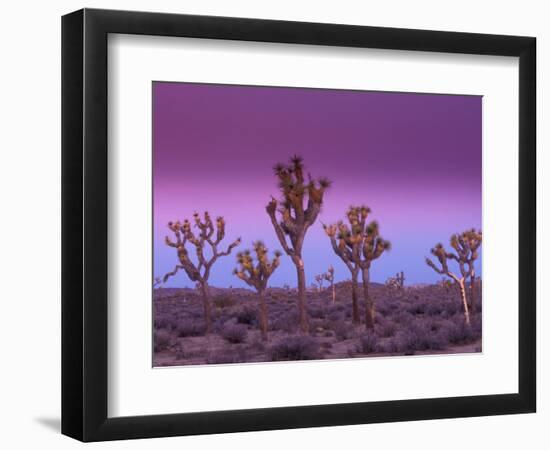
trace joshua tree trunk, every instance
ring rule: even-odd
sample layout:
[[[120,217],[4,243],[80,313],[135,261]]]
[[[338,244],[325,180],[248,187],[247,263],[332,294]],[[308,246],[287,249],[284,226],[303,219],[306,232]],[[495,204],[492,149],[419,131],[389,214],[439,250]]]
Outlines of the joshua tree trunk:
[[[367,330],[374,330],[374,305],[371,297],[369,291],[369,269],[365,267],[362,271],[363,288],[365,304],[365,322]]]
[[[469,306],[472,313],[475,313],[475,299],[476,301],[475,294],[475,273],[471,272],[470,277],[470,284],[469,288],[470,292],[469,294],[470,300]]]
[[[205,324],[205,333],[210,333],[212,328],[211,309],[211,305],[210,305],[208,285],[206,281],[200,282],[200,287],[202,296],[204,312]]]
[[[306,306],[307,302],[306,295],[306,280],[304,266],[303,261],[299,256],[293,259],[296,266],[297,271],[298,287],[298,302],[299,316],[300,328],[303,333],[309,333],[309,324],[307,311]]]
[[[264,292],[265,291],[261,290],[258,292],[259,298],[260,324],[261,337],[263,341],[268,341],[268,328],[267,307],[264,296]]]
[[[332,303],[334,304],[336,299],[335,294],[335,287],[334,283],[331,283],[332,299]]]
[[[358,299],[358,274],[355,270],[352,274],[352,322],[357,325],[361,323],[360,319]]]
[[[470,319],[469,308],[466,296],[465,282],[465,278],[459,278],[455,276],[456,277],[453,277],[459,288],[461,297],[463,304],[465,319],[467,325],[470,325]]]

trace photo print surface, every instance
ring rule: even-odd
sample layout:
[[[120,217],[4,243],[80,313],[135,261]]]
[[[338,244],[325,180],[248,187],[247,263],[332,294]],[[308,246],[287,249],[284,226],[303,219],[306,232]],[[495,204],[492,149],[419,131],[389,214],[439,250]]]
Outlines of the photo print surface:
[[[153,281],[153,366],[171,366],[474,353],[482,351],[482,96],[159,82],[153,82]]]

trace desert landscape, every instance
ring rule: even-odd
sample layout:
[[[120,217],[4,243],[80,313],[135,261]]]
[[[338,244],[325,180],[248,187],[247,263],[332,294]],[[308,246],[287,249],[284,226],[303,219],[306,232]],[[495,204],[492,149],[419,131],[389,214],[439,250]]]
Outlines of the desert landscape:
[[[352,323],[351,281],[335,284],[336,299],[333,303],[331,288],[327,287],[320,291],[311,287],[307,292],[310,332],[306,335],[299,332],[296,293],[295,289],[269,288],[265,295],[269,311],[268,342],[262,341],[257,312],[257,294],[251,290],[239,288],[211,288],[213,302],[213,333],[205,335],[202,301],[199,293],[195,289],[159,288],[154,290],[154,366],[162,366],[326,359],[359,358],[378,356],[466,353],[481,352],[481,301],[472,311],[472,322],[469,327],[465,322],[457,288],[444,281],[438,284],[406,287],[399,289],[371,282],[371,290],[376,306],[374,331],[366,331],[364,325]],[[364,306],[360,305],[360,314],[364,315]],[[477,282],[476,291],[480,290],[481,284]]]
[[[152,346],[154,367],[468,353],[481,352],[482,323],[481,138],[481,98],[451,96],[155,82],[154,87],[154,257]]]

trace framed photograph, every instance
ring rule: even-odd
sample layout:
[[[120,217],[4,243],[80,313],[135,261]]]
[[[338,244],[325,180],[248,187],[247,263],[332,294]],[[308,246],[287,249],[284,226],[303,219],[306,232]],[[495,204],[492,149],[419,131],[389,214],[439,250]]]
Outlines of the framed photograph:
[[[536,412],[535,235],[536,39],[523,37],[247,19],[84,9],[62,17],[62,162],[63,166],[62,433],[83,441],[92,441]]]

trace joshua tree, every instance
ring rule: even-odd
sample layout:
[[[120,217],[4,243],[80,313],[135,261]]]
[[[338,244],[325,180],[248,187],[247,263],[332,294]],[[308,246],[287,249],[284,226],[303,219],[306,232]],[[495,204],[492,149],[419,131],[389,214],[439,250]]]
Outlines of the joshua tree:
[[[472,313],[474,312],[475,302],[475,272],[474,261],[479,257],[478,250],[482,242],[482,232],[471,229],[458,234],[452,235],[450,242],[451,247],[455,250],[456,254],[450,254],[450,258],[454,259],[460,266],[465,268],[470,281],[469,291],[469,307]]]
[[[324,276],[324,274],[319,274],[315,276],[315,280],[317,284],[317,288],[318,292],[321,292],[323,287],[323,283],[325,279]]]
[[[404,279],[405,281],[404,272],[403,271],[396,273],[396,277],[389,277],[386,281],[386,285],[390,292],[394,292],[396,291],[400,293],[402,293],[404,288]]]
[[[182,268],[191,280],[195,282],[201,293],[203,302],[206,334],[211,332],[211,307],[208,286],[208,282],[213,264],[221,257],[229,255],[233,249],[240,244],[240,237],[231,243],[225,251],[219,251],[218,247],[225,236],[225,219],[217,216],[215,226],[208,212],[205,212],[202,220],[197,212],[193,214],[193,219],[197,232],[192,231],[191,222],[187,218],[182,222],[169,222],[168,227],[174,234],[176,241],[172,241],[167,235],[165,239],[165,244],[176,249],[179,262],[172,271],[164,275],[164,283],[170,277],[175,275]],[[193,262],[186,247],[188,243],[194,247],[197,263]],[[205,255],[205,248],[210,248],[209,255]]]
[[[259,307],[260,327],[262,340],[267,341],[268,337],[268,327],[267,308],[264,295],[268,280],[280,263],[281,252],[275,251],[273,260],[271,262],[267,256],[268,251],[263,242],[257,241],[253,243],[253,249],[256,256],[256,265],[254,259],[250,250],[246,250],[237,254],[237,260],[238,266],[234,271],[235,275],[257,290],[259,299]]]
[[[330,285],[331,289],[332,298],[332,302],[335,303],[335,296],[334,275],[334,269],[332,265],[330,265],[326,273],[323,274],[324,279],[328,281]]]
[[[431,253],[437,258],[441,267],[438,267],[430,258],[426,257],[425,261],[433,270],[440,274],[445,275],[452,279],[459,287],[464,310],[465,320],[468,325],[470,325],[470,317],[468,304],[466,299],[465,284],[465,280],[467,276],[467,269],[463,264],[459,264],[460,272],[460,276],[452,272],[451,271],[448,265],[448,260],[451,259],[458,260],[456,255],[446,251],[442,244],[438,243],[435,247],[431,249]]]
[[[396,279],[399,286],[402,290],[404,287],[404,283],[405,279],[404,272],[402,271],[396,274]]]
[[[360,267],[353,257],[354,252],[359,252],[359,240],[355,241],[352,237],[351,232],[348,226],[341,221],[336,224],[328,225],[323,224],[325,232],[330,239],[333,250],[339,256],[350,271],[351,275],[352,297],[352,320],[354,324],[359,324],[360,320],[358,298],[358,276]]]
[[[302,250],[306,233],[316,220],[323,204],[324,193],[330,185],[330,181],[324,177],[314,181],[308,174],[308,181],[305,181],[303,159],[297,155],[290,159],[290,165],[278,164],[273,169],[279,182],[278,186],[282,195],[280,201],[274,198],[267,204],[266,209],[278,239],[285,253],[289,256],[296,267],[298,286],[298,308],[300,327],[306,334],[309,330],[309,324],[306,307],[306,281]]]
[[[370,208],[363,206],[351,206],[346,214],[350,225],[341,221],[334,225],[324,226],[325,232],[329,236],[333,249],[346,265],[352,274],[352,288],[353,320],[356,324],[360,323],[357,296],[358,285],[357,280],[359,270],[362,275],[364,299],[366,308],[365,317],[366,328],[371,331],[374,327],[374,318],[375,312],[374,303],[369,292],[370,269],[372,261],[379,258],[385,251],[389,250],[391,246],[390,242],[380,237],[378,224],[374,221],[367,224],[366,220],[370,212]]]

